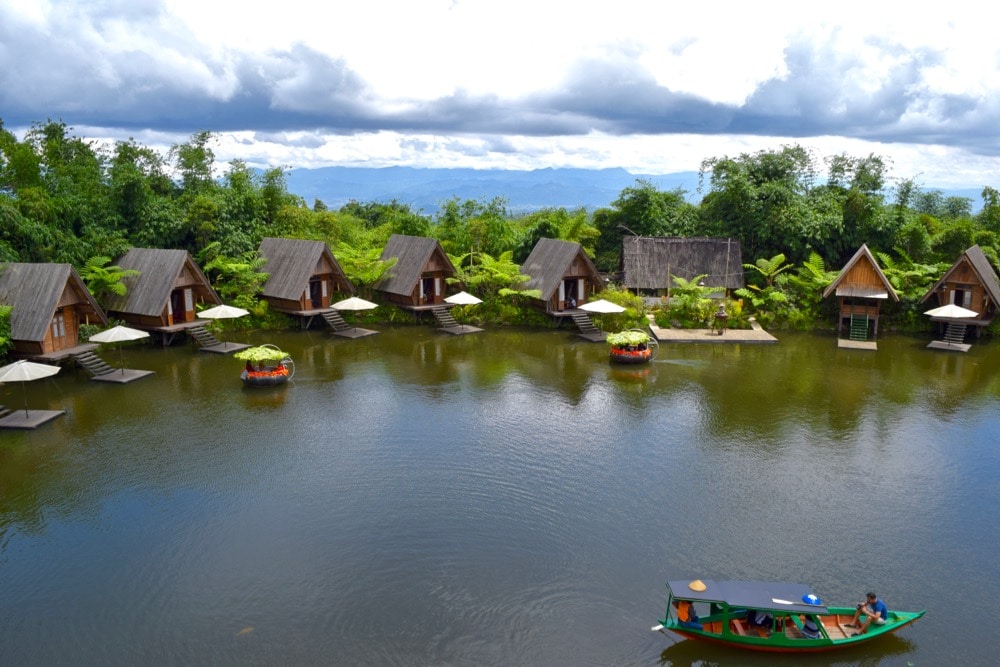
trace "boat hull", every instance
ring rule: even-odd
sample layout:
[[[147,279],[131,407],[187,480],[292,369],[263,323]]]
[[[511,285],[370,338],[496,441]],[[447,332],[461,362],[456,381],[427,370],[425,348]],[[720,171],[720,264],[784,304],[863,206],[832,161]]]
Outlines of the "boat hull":
[[[241,375],[241,379],[246,386],[259,387],[265,387],[274,386],[286,383],[289,380],[290,376],[287,372],[283,373],[277,373],[259,372],[249,373],[245,370]]]
[[[881,636],[889,635],[921,618],[925,612],[891,612],[887,624],[879,626],[872,625],[861,635],[860,630],[848,627],[853,618],[854,608],[828,608],[828,614],[814,614],[822,624],[822,636],[815,639],[805,637],[800,633],[801,621],[795,624],[791,616],[782,618],[782,624],[768,634],[756,632],[739,619],[729,619],[725,627],[720,620],[704,619],[705,631],[699,631],[683,627],[672,618],[662,623],[664,629],[690,639],[752,651],[779,653],[814,653],[831,651],[868,642]]]
[[[649,348],[641,350],[627,350],[615,347],[612,347],[610,353],[610,360],[615,363],[624,364],[639,364],[646,363],[651,360],[652,354]]]

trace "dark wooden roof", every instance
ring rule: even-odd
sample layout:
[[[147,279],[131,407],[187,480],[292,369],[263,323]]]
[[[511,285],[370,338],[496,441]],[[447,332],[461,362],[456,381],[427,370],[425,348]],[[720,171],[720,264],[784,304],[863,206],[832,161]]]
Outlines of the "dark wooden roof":
[[[963,260],[968,261],[993,303],[1000,304],[1000,281],[995,270],[979,246],[974,245],[963,253],[942,277],[921,299],[920,303],[924,302],[942,286],[953,272],[959,267]]]
[[[355,290],[325,242],[267,237],[262,240],[259,250],[260,255],[268,261],[262,270],[270,275],[262,290],[262,296],[294,300],[299,298],[324,257],[339,277],[339,281],[346,290],[353,294]]]
[[[107,317],[87,288],[81,277],[70,264],[40,263],[5,263],[0,268],[0,303],[13,306],[11,317],[12,338],[16,340],[35,341],[44,340],[63,293],[68,286],[78,294],[83,312],[92,314],[103,326],[108,323]]]
[[[550,300],[578,256],[587,268],[587,274],[597,286],[603,285],[601,277],[593,262],[579,243],[570,242],[546,238],[541,238],[537,243],[521,268],[521,272],[530,278],[525,289],[539,289],[543,301]]]
[[[380,257],[383,261],[395,258],[397,262],[375,286],[376,290],[398,295],[409,295],[435,253],[439,253],[439,257],[452,276],[456,273],[454,266],[436,239],[395,234],[390,237]]]
[[[835,291],[838,296],[872,298],[885,298],[890,297],[895,301],[899,301],[899,297],[879,266],[879,265],[865,243],[859,249],[843,268],[837,278],[824,290],[822,297],[825,298]],[[843,283],[844,280],[858,263],[863,261],[870,263],[877,277],[885,289],[881,289],[870,286],[854,285],[847,285]]]
[[[713,238],[651,237],[625,236],[622,240],[621,266],[623,274],[623,285],[630,289],[666,289],[674,286],[673,275],[688,281],[700,275],[706,275],[704,281],[707,286],[735,289],[745,286],[740,242],[734,239]]]
[[[207,302],[214,304],[221,304],[221,300],[215,292],[206,276],[187,251],[175,249],[158,249],[132,248],[116,264],[123,269],[133,269],[139,271],[139,275],[125,278],[126,294],[122,296],[114,295],[108,299],[107,308],[108,312],[117,312],[156,317],[160,315],[168,300],[178,278],[186,265],[203,286],[200,293]]]

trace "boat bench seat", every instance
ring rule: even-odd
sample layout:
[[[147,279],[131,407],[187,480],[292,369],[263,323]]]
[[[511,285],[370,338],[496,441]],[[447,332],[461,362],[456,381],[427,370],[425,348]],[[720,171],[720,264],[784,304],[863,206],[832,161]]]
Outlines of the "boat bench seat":
[[[743,636],[747,636],[747,630],[744,621],[740,619],[732,619],[731,622],[732,631],[736,634]]]

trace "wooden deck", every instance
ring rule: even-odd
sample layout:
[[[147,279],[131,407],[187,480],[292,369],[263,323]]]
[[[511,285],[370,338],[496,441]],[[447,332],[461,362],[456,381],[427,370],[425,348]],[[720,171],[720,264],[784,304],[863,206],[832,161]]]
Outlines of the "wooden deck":
[[[751,320],[751,329],[726,329],[721,335],[716,329],[688,329],[660,328],[650,321],[650,329],[657,341],[664,343],[709,343],[713,344],[730,343],[757,344],[773,344],[778,342],[776,338],[764,330],[755,320]]]
[[[64,414],[64,410],[28,410],[21,409],[15,410],[0,419],[0,429],[9,429],[32,430]]]

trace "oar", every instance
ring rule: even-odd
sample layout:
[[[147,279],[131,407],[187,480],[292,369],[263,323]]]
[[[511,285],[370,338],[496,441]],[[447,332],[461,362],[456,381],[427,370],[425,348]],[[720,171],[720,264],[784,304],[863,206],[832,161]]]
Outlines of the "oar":
[[[660,624],[657,625],[652,627],[650,631],[660,631],[660,630],[664,629],[664,625]]]
[[[799,604],[794,602],[781,599],[773,598],[772,597],[772,602],[776,604],[791,605],[792,605]]]

